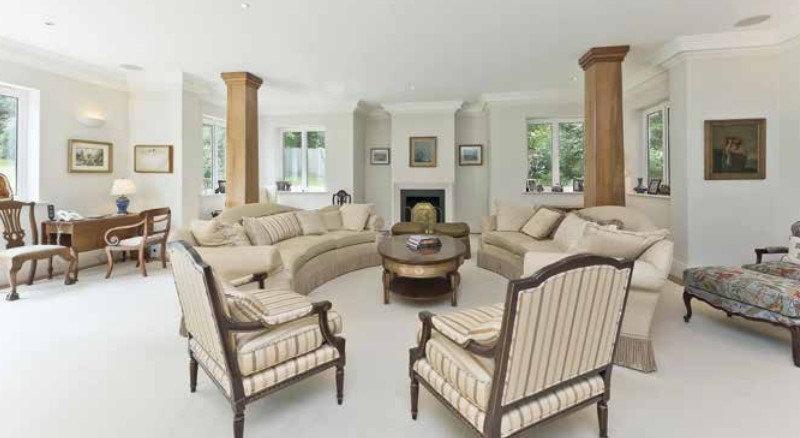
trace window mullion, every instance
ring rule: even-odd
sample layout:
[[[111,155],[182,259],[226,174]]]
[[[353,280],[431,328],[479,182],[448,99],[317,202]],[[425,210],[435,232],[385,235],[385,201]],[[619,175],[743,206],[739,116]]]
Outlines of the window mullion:
[[[308,186],[308,144],[307,139],[308,131],[302,131],[301,136],[301,174],[302,188],[304,192]]]
[[[560,138],[559,123],[555,121],[551,126],[553,132],[552,157],[552,176],[551,187],[552,187],[558,184],[560,185]]]

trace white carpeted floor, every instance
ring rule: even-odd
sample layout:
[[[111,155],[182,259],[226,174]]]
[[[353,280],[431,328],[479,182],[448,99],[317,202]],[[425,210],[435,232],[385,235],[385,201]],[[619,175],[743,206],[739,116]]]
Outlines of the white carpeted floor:
[[[120,266],[111,280],[104,280],[102,267],[84,271],[78,284],[68,287],[55,280],[21,287],[21,301],[0,303],[0,437],[126,438],[159,437],[232,437],[230,407],[202,372],[197,394],[189,394],[186,343],[177,333],[179,311],[170,274],[151,263],[151,277],[142,279],[130,264]],[[800,405],[800,370],[792,365],[788,331],[728,317],[698,302],[692,324],[684,325],[681,289],[677,286],[662,298],[654,326],[659,372],[647,375],[616,367],[610,411],[610,434],[615,437],[797,437],[797,410]],[[247,407],[246,437],[408,437],[439,437],[470,436],[469,430],[422,389],[419,421],[410,420],[407,369],[408,350],[415,333],[416,315],[422,308],[444,313],[452,309],[447,302],[420,304],[395,299],[390,306],[382,305],[379,268],[370,268],[333,280],[312,293],[312,298],[331,300],[344,318],[348,353],[344,406],[336,406],[333,371],[313,378]],[[507,281],[468,262],[462,269],[462,308],[501,301]],[[590,408],[539,429],[535,436],[559,438],[597,436],[595,410]]]

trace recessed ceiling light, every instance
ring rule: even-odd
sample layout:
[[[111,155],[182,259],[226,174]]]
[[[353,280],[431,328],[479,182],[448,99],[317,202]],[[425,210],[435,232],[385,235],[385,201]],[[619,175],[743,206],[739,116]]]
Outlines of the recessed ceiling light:
[[[748,27],[760,24],[769,20],[771,16],[767,14],[763,14],[761,15],[757,15],[745,18],[739,21],[734,24],[735,27]]]
[[[244,2],[241,3],[241,8],[243,9],[247,9],[251,7],[250,3]]]
[[[48,27],[53,27],[57,24],[55,22],[51,21],[47,20],[49,21],[44,21],[44,23],[43,24]]]
[[[577,81],[578,79],[577,75],[573,75],[569,78],[573,81]]]
[[[409,84],[408,86],[408,90],[410,91],[414,91],[416,90],[416,86],[413,84]]]
[[[126,64],[125,63],[118,65],[122,68],[126,70],[133,71],[142,71],[143,67],[133,64]]]

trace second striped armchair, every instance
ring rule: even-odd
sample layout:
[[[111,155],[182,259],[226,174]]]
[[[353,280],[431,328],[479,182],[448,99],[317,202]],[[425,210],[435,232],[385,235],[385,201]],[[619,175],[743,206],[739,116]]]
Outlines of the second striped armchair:
[[[494,438],[516,436],[544,422],[593,404],[597,405],[601,437],[607,436],[608,408],[613,358],[626,305],[633,262],[589,255],[575,255],[548,266],[528,278],[510,281],[505,303],[438,316],[427,312],[421,312],[422,329],[418,346],[410,350],[411,406],[412,418],[417,419],[419,384],[425,387],[473,431],[482,436]]]

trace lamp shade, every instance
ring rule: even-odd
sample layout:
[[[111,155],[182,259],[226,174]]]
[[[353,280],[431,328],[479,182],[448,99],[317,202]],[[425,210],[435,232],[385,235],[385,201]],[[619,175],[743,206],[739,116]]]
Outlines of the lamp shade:
[[[129,179],[115,179],[111,191],[111,196],[124,196],[136,193],[136,187],[133,181]]]

